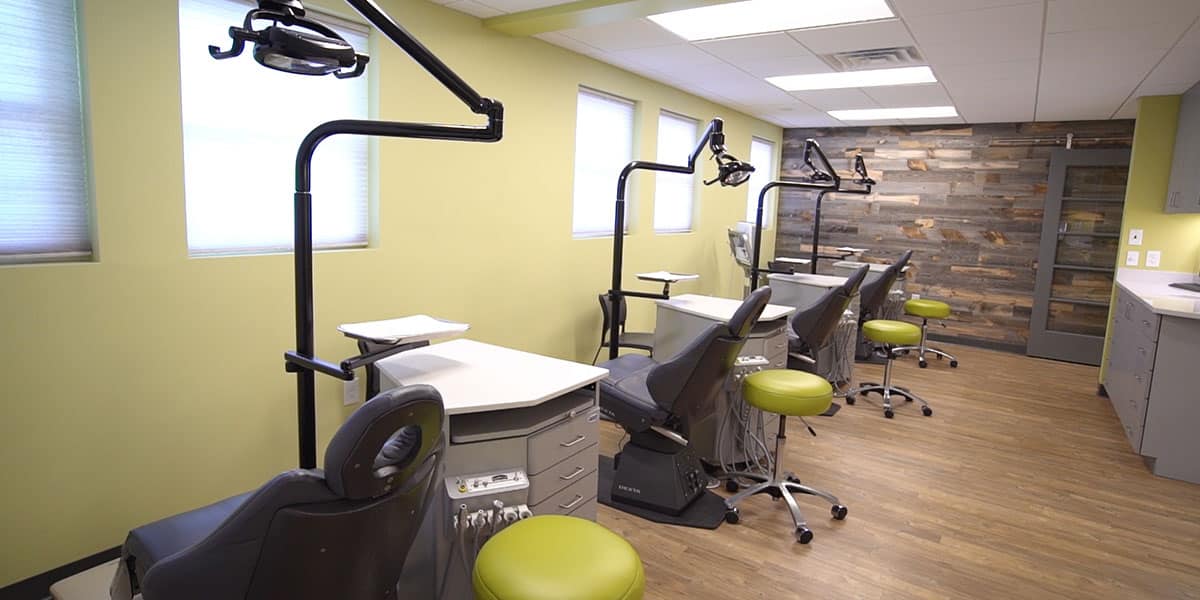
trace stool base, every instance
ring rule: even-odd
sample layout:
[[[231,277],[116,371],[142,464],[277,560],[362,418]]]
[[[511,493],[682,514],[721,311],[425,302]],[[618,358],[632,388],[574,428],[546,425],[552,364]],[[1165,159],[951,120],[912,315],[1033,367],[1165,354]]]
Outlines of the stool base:
[[[922,406],[922,415],[927,416],[932,416],[933,412],[931,408],[925,400],[903,387],[891,385],[891,373],[894,361],[895,353],[904,348],[889,349],[889,358],[884,370],[884,379],[882,383],[862,382],[860,386],[847,392],[844,398],[847,404],[851,405],[855,404],[857,395],[875,392],[880,394],[883,399],[884,417],[889,418],[894,418],[894,411],[891,399],[893,395],[899,396],[908,401],[918,401]]]
[[[927,339],[928,319],[923,318],[921,328],[921,340],[918,346],[899,347],[894,349],[895,353],[915,351],[918,355],[918,363],[920,368],[927,368],[928,364],[925,357],[926,354],[934,354],[939,360],[943,358],[948,359],[950,368],[957,368],[958,362],[956,357],[948,353],[936,348],[929,347]]]

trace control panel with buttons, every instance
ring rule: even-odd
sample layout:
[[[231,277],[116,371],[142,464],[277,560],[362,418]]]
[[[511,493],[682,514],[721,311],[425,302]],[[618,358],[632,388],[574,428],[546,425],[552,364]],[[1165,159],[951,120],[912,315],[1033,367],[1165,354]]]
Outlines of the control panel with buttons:
[[[526,473],[520,469],[509,470],[466,476],[452,476],[445,479],[446,488],[449,497],[456,500],[521,490],[528,488],[529,482]]]

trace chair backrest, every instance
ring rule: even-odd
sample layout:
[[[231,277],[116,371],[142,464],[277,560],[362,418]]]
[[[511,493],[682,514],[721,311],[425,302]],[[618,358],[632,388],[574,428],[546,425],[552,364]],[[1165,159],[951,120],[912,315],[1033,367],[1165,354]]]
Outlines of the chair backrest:
[[[339,429],[326,450],[324,472],[296,470],[279,475],[250,496],[204,540],[151,566],[140,586],[145,600],[212,600],[216,598],[315,600],[391,600],[411,545],[438,488],[436,484],[445,443],[442,431],[444,414],[440,394],[431,386],[417,385],[386,391],[359,408]]]
[[[610,328],[612,315],[611,302],[608,293],[603,293],[599,295],[599,300],[602,312],[603,323],[602,328],[602,335],[607,334]],[[619,311],[617,311],[619,327],[623,330],[624,328],[627,314],[627,307],[625,297],[622,295],[618,304]]]
[[[687,423],[711,413],[713,405],[749,334],[765,309],[771,294],[770,288],[762,287],[751,293],[742,303],[727,324],[715,323],[707,327],[675,356],[655,366],[647,376],[647,387],[654,401],[665,410],[675,415],[682,433],[687,436]]]
[[[813,304],[798,311],[791,319],[791,326],[804,351],[821,347],[833,333],[854,295],[858,293],[859,289],[870,268],[864,265],[851,274],[842,285],[829,290]]]
[[[908,250],[896,262],[891,265],[876,279],[862,284],[860,296],[860,321],[864,321],[878,316],[883,305],[891,289],[897,280],[900,273],[908,263],[914,251]]]

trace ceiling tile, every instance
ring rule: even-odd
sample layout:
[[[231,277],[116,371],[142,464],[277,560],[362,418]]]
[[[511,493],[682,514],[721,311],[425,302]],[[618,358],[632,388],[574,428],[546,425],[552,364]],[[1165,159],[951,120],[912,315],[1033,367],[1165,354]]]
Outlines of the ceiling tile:
[[[962,87],[952,87],[949,81],[944,82],[960,115],[969,123],[990,122],[1017,122],[1034,120],[1037,88],[1036,79],[1030,78],[1023,80],[992,80],[983,75],[973,84]]]
[[[951,104],[950,98],[940,83],[876,87],[868,88],[861,88],[863,92],[884,107],[942,106]]]
[[[1178,95],[1188,91],[1195,83],[1177,83],[1157,84],[1143,83],[1135,92],[1132,96],[1137,97],[1163,95]]]
[[[984,80],[1019,80],[1036,81],[1040,64],[1039,59],[1024,59],[995,62],[990,62],[944,66],[936,65],[932,68],[939,80],[944,82],[965,80],[969,81]]]
[[[801,43],[812,52],[818,55],[849,51],[914,45],[914,41],[903,23],[899,19],[894,20],[792,31],[787,34]]]
[[[1042,3],[1034,3],[947,14],[939,14],[905,19],[926,59],[935,67],[990,62],[1002,57],[1008,60],[1039,59],[1042,37]]]
[[[949,124],[964,124],[968,122],[960,116],[959,117],[932,119],[901,120],[901,124],[906,125],[926,125]]]
[[[1046,12],[1046,33],[1053,33],[1099,29],[1117,29],[1153,23],[1171,21],[1187,23],[1200,15],[1200,2],[1191,0],[1049,0]]]
[[[880,108],[880,104],[857,88],[850,89],[841,89],[793,92],[792,95],[815,108],[823,111],[836,110],[846,110],[872,108]]]
[[[534,37],[577,53],[596,58],[601,58],[605,56],[604,52],[598,49],[556,32],[549,32],[545,33],[537,34]]]
[[[1136,97],[1132,97],[1114,114],[1113,118],[1120,119],[1134,119],[1137,115],[1138,103]]]
[[[646,19],[637,19],[579,28],[568,29],[558,32],[575,40],[608,52],[662,46],[677,45],[681,43],[680,38]]]
[[[1200,46],[1186,46],[1180,45],[1170,51],[1143,82],[1143,85],[1166,86],[1173,85],[1184,85],[1183,90],[1188,89],[1191,85],[1200,80]]]
[[[913,17],[937,14],[968,11],[1005,6],[1030,3],[1030,0],[892,0],[892,4],[905,19]],[[1040,5],[1041,1],[1035,2]]]
[[[756,59],[740,59],[727,61],[739,68],[755,76],[762,78],[781,75],[793,75],[802,74],[825,73],[833,71],[827,64],[813,55],[797,57],[764,57]]]
[[[698,68],[705,67],[728,67],[727,64],[695,47],[686,43],[681,43],[676,45],[612,52],[611,55],[626,64],[634,63],[643,65],[650,68],[682,77],[688,74],[694,74],[698,77],[703,77],[704,73]]]
[[[445,4],[446,7],[461,12],[480,18],[488,18],[505,14],[501,11],[473,0],[455,0]]]
[[[805,57],[813,55],[794,39],[785,33],[770,34],[697,42],[696,46],[709,53],[727,60],[734,59],[754,59],[766,56],[787,57]]]
[[[575,0],[485,0],[486,5],[506,13],[518,12],[569,3]]]

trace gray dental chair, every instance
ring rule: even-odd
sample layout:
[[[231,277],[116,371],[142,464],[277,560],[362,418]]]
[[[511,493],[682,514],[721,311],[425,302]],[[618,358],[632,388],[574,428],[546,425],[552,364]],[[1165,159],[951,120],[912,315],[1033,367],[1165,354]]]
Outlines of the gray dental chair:
[[[835,331],[853,297],[857,294],[869,270],[868,266],[862,266],[848,277],[841,286],[828,290],[824,295],[811,305],[796,312],[790,319],[792,333],[789,337],[789,347],[788,368],[811,372],[816,365],[817,353]]]
[[[859,331],[856,352],[856,360],[869,360],[875,355],[875,344],[866,339],[861,332],[861,325],[870,320],[883,318],[883,309],[892,288],[907,265],[913,254],[913,250],[908,250],[894,263],[881,273],[879,277],[861,284],[860,291]]]
[[[128,535],[111,592],[113,600],[141,593],[144,600],[392,600],[408,552],[429,505],[444,448],[442,403],[439,393],[430,386],[416,385],[383,392],[357,410],[339,429],[326,450],[324,470],[292,470],[278,475],[257,490],[134,529]]]
[[[627,431],[631,438],[615,459],[612,495],[613,500],[677,516],[706,490],[707,477],[700,460],[688,445],[689,423],[710,416],[715,409],[715,402],[749,334],[768,303],[771,290],[765,286],[750,294],[727,324],[712,323],[675,356],[661,361],[646,356],[630,354],[600,364],[611,372],[599,385],[601,411]]]

